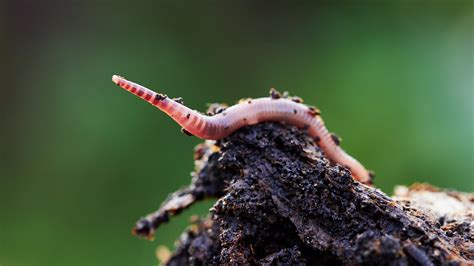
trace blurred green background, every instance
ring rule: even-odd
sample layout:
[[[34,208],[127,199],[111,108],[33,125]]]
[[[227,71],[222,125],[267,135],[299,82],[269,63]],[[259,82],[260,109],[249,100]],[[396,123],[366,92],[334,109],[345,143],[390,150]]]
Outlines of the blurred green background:
[[[410,184],[416,181],[464,191],[474,191],[473,40],[474,14],[473,1],[399,1],[356,3],[246,1],[218,2],[151,1],[147,2],[107,1],[22,1],[0,1],[0,39],[2,83],[0,149],[0,265],[156,265],[155,247],[163,244],[171,247],[185,227],[191,214],[205,214],[214,201],[198,204],[158,230],[154,243],[138,239],[130,235],[130,228],[140,216],[156,209],[169,193],[190,182],[189,174],[193,169],[193,147],[201,140],[183,135],[176,124],[158,110],[115,86],[111,81],[112,74],[119,74],[170,96],[182,96],[189,106],[203,111],[210,102],[234,103],[238,98],[266,96],[270,87],[289,91],[321,109],[328,128],[342,136],[344,149],[377,173],[376,185],[390,194],[395,184]]]

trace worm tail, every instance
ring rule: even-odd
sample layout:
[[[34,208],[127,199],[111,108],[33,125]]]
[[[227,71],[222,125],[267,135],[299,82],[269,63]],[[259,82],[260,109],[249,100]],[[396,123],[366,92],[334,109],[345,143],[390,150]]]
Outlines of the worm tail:
[[[209,126],[210,128],[209,118],[169,98],[165,95],[158,93],[136,83],[129,81],[122,77],[114,75],[111,80],[119,86],[124,89],[148,102],[159,109],[164,112],[174,120],[188,132],[200,138],[207,138],[209,137],[206,133]]]

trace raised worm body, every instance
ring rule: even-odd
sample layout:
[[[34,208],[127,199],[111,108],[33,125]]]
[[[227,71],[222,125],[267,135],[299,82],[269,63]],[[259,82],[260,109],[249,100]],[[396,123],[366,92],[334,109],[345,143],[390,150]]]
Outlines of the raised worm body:
[[[333,161],[349,168],[354,178],[362,183],[371,184],[371,179],[370,172],[365,167],[339,147],[337,139],[329,133],[324,124],[317,109],[305,105],[297,101],[277,96],[266,98],[250,99],[230,107],[224,111],[212,116],[207,116],[189,108],[165,95],[157,93],[140,85],[127,80],[122,77],[114,75],[111,80],[121,87],[155,106],[167,114],[188,132],[202,139],[218,140],[227,136],[243,126],[256,124],[265,121],[287,122],[302,128],[307,128],[309,134],[318,141],[318,144],[322,149],[328,158]]]

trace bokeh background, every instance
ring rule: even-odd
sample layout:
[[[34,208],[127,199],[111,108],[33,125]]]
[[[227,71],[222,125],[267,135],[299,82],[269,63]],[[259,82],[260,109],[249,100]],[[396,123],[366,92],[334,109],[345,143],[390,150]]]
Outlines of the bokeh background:
[[[474,9],[472,1],[397,1],[356,3],[249,1],[47,1],[0,1],[1,128],[0,165],[0,265],[156,265],[155,250],[158,245],[172,246],[192,214],[204,215],[214,201],[205,202],[188,210],[158,231],[154,242],[137,239],[129,233],[137,218],[157,208],[169,193],[189,183],[193,164],[193,148],[201,140],[183,135],[170,119],[151,106],[115,86],[111,81],[112,74],[119,74],[170,96],[183,96],[187,105],[200,110],[206,110],[206,103],[219,102],[233,103],[240,98],[266,96],[270,87],[289,91],[321,109],[328,128],[343,137],[343,148],[377,173],[376,185],[390,195],[395,184],[427,182],[438,186],[466,191],[474,191],[473,46]]]

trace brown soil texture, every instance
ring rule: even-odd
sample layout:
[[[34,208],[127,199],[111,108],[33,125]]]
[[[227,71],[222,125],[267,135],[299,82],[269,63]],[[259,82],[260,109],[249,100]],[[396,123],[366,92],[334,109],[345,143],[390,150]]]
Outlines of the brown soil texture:
[[[259,264],[270,265],[284,264],[315,265],[471,265],[474,258],[472,195],[453,192],[445,193],[455,198],[463,197],[468,207],[464,213],[455,216],[433,213],[411,202],[408,187],[403,199],[389,197],[379,190],[354,181],[348,169],[331,163],[305,131],[292,126],[278,123],[263,123],[243,128],[230,136],[217,142],[207,141],[196,148],[196,169],[190,186],[172,194],[159,210],[137,222],[134,233],[149,237],[160,224],[200,199],[211,197],[218,198],[208,217],[194,222],[180,238],[176,251],[164,262],[168,265]],[[417,190],[445,192],[428,186],[421,189],[418,185]]]

